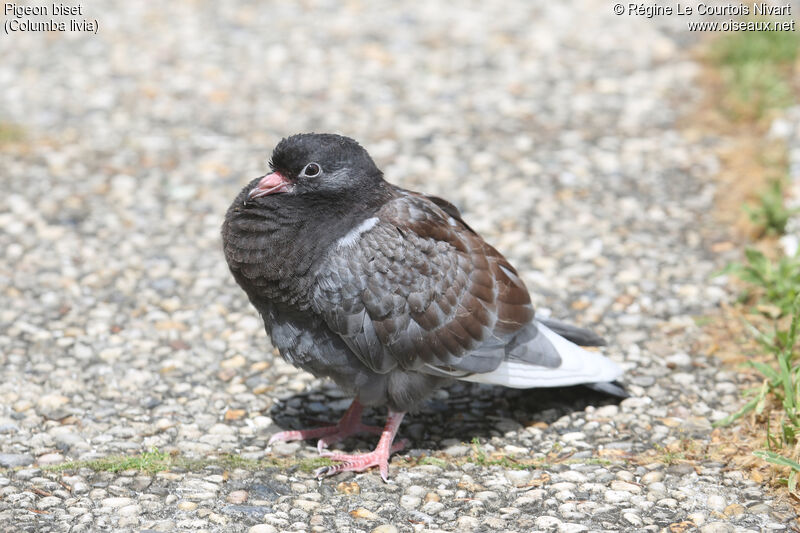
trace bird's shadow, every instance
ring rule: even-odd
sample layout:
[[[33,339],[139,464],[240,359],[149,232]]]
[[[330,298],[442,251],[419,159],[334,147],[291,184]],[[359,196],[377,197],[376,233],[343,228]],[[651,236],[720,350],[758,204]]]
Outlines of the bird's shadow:
[[[580,386],[539,389],[513,389],[461,382],[456,382],[422,404],[417,411],[407,415],[397,435],[410,439],[412,448],[436,450],[442,447],[442,441],[449,439],[468,443],[476,437],[482,439],[502,435],[507,432],[541,422],[549,425],[563,416],[584,410],[589,406],[600,406],[619,403],[621,399]],[[319,387],[275,402],[269,409],[269,416],[283,430],[307,429],[336,423],[347,407],[349,400],[332,388]],[[365,409],[364,423],[381,426],[385,423],[386,408]],[[374,437],[354,439],[364,443],[373,441]],[[328,410],[325,405],[333,406]]]

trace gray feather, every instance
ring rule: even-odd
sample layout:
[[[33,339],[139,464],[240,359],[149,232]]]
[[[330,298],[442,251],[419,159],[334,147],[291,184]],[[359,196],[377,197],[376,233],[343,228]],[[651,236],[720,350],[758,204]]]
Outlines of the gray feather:
[[[587,329],[575,326],[550,318],[545,319],[537,317],[536,319],[543,323],[553,331],[574,343],[580,346],[603,346],[606,344],[605,340],[595,333]]]

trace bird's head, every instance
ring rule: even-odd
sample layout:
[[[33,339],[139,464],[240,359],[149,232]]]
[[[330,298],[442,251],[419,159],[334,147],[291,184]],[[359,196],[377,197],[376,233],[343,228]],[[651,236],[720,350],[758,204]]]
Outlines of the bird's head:
[[[382,181],[382,174],[365,149],[353,139],[335,134],[308,133],[295,135],[282,139],[273,151],[270,163],[272,172],[254,181],[246,197],[246,202],[268,201],[267,198],[276,195],[302,196],[307,195],[339,195],[367,188]]]

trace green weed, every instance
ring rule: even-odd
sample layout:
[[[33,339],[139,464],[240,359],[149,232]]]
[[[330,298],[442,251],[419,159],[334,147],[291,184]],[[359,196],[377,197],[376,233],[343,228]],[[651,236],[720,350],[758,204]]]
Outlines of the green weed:
[[[173,458],[167,453],[161,452],[157,449],[134,456],[111,456],[94,460],[69,462],[46,467],[45,470],[58,472],[68,470],[73,470],[81,468],[88,468],[95,471],[99,471],[118,472],[128,470],[137,470],[152,473],[168,470],[173,467]]]
[[[758,304],[773,306],[777,311],[776,315],[781,316],[790,314],[794,302],[800,293],[800,252],[793,257],[783,256],[776,262],[771,261],[760,251],[753,249],[745,249],[746,263],[731,263],[718,274],[731,274],[748,284],[744,294],[746,300],[756,299]]]
[[[784,180],[780,179],[773,179],[769,186],[759,197],[759,202],[754,205],[745,205],[745,209],[752,223],[758,227],[762,235],[784,235],[786,226],[790,218],[796,214],[800,213],[800,209],[790,209],[785,206],[784,199]]]
[[[759,119],[772,109],[777,109],[790,105],[793,101],[792,73],[791,68],[798,54],[800,39],[792,32],[760,31],[758,32],[734,32],[724,36],[715,42],[711,51],[711,58],[719,67],[725,87],[725,93],[722,99],[722,104],[725,111],[737,119]]]
[[[769,462],[792,468],[787,481],[791,491],[795,491],[800,467],[796,461],[800,456],[800,362],[798,358],[797,342],[800,331],[800,296],[793,301],[791,323],[788,329],[776,328],[773,333],[767,334],[752,327],[755,337],[767,353],[774,357],[770,364],[759,361],[749,361],[745,363],[759,372],[764,377],[761,385],[749,391],[750,398],[741,409],[716,423],[715,426],[725,426],[751,412],[761,416],[770,404],[778,404],[781,408],[778,418],[778,432],[773,434],[770,424],[770,417],[767,416],[766,450],[753,453]],[[779,454],[773,450],[784,450],[785,454]]]

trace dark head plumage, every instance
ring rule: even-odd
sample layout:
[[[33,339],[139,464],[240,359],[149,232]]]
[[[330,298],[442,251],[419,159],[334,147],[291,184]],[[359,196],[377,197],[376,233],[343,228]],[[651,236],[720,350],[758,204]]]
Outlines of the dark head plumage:
[[[298,195],[316,192],[336,192],[368,186],[382,181],[382,174],[364,148],[351,138],[335,134],[323,133],[302,133],[283,138],[274,149],[270,161],[272,171],[279,174],[291,184],[287,192]]]

